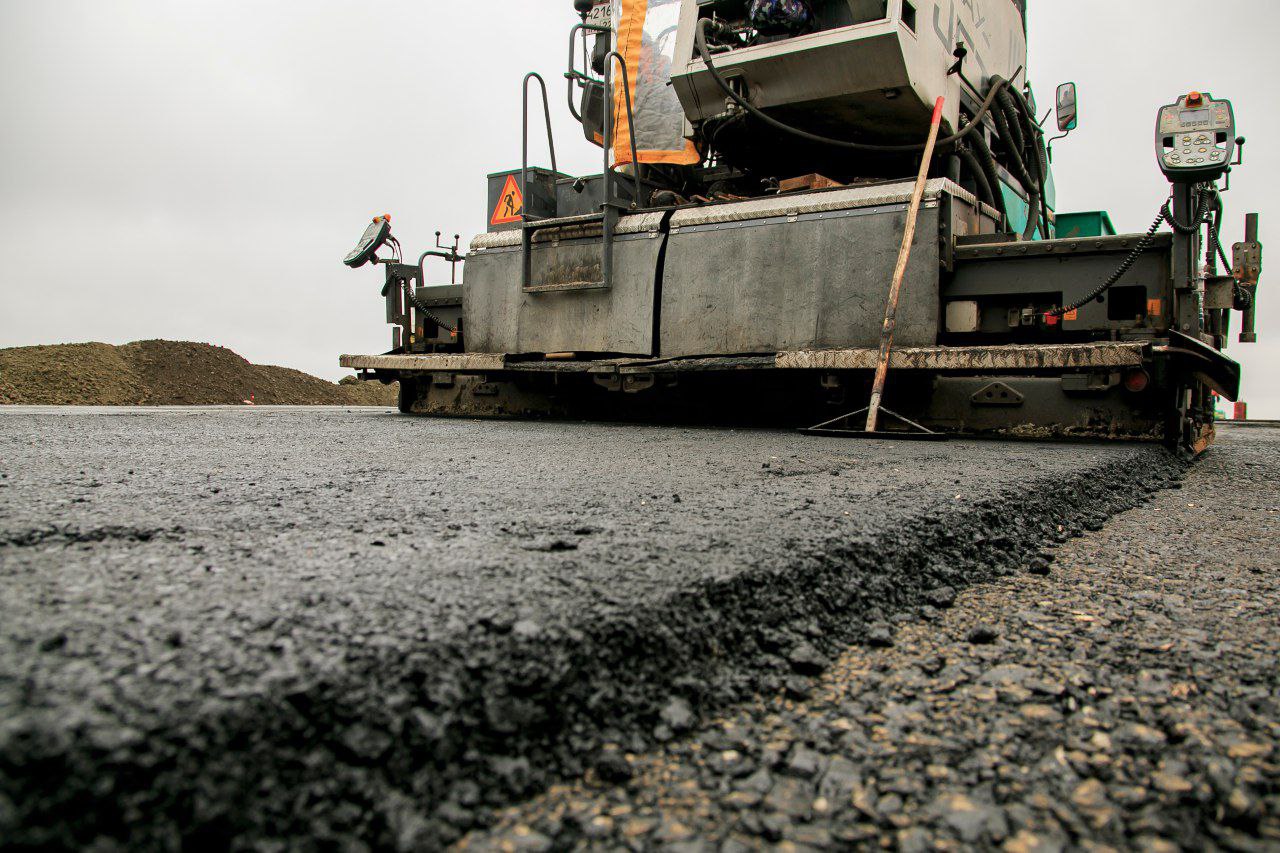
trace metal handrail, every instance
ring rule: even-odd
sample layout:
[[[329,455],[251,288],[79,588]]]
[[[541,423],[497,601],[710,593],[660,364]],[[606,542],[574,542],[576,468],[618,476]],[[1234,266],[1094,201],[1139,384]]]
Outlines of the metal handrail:
[[[525,200],[521,210],[522,221],[527,222],[531,219],[528,213],[528,149],[529,119],[528,100],[529,84],[531,80],[536,80],[541,90],[551,162],[552,172],[559,175],[556,155],[548,92],[545,81],[541,75],[536,72],[531,72],[524,77],[523,87],[522,162],[520,190]]]
[[[641,196],[640,166],[635,137],[635,121],[629,83],[629,74],[625,59],[617,50],[608,52],[605,58],[605,72],[604,76],[605,92],[604,161],[605,182],[606,186],[605,203],[609,204],[612,196],[608,193],[610,176],[613,172],[610,162],[610,157],[614,144],[614,134],[613,59],[617,58],[622,75],[622,79],[628,122],[628,133],[635,186],[635,206],[643,207]]]
[[[614,235],[622,211],[642,205],[642,186],[635,132],[634,112],[629,83],[629,75],[625,58],[615,50],[606,55],[603,82],[605,88],[603,153],[602,254],[600,287],[611,289],[613,275]],[[629,207],[615,200],[614,186],[617,176],[610,159],[614,148],[613,139],[615,132],[614,59],[621,70],[628,124],[628,134],[635,187],[633,204]],[[527,193],[522,185],[522,192],[526,192],[525,208],[522,212],[522,289],[527,291],[532,286],[532,234],[539,228],[537,220],[527,214],[528,200]],[[527,183],[528,161],[527,155],[528,125],[527,94],[529,81],[536,78],[542,87],[550,141],[551,137],[549,105],[544,81],[538,73],[532,72],[524,80],[525,102],[523,140],[522,184]],[[555,166],[554,142],[551,141],[553,170],[558,172]]]
[[[577,109],[574,99],[574,91],[575,83],[581,88],[585,90],[588,84],[602,82],[590,76],[586,62],[587,50],[585,42],[587,32],[606,33],[612,33],[611,28],[583,22],[576,25],[571,29],[569,40],[569,54],[568,69],[564,75],[567,81],[569,110],[574,119],[581,123],[583,118]],[[583,34],[584,71],[579,71],[576,66],[577,50],[577,40],[579,33]]]

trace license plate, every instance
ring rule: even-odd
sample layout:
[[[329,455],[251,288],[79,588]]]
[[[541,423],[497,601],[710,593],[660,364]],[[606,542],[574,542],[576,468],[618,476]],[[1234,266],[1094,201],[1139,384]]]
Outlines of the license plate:
[[[586,23],[596,26],[612,29],[611,11],[612,7],[611,3],[596,4],[588,15]]]

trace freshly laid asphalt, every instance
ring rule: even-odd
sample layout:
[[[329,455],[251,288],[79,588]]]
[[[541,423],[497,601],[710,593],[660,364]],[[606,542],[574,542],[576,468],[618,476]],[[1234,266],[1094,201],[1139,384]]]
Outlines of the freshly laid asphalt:
[[[1132,445],[848,442],[786,433],[571,424],[417,420],[378,410],[5,410],[0,413],[0,836],[10,847],[239,847],[264,845],[429,848],[456,839],[548,782],[597,766],[608,743],[635,751],[692,729],[700,717],[752,696],[796,689],[820,657],[883,630],[882,622],[938,591],[1020,571],[1047,544],[1095,528],[1179,477],[1183,467],[1160,449]]]
[[[1061,853],[1068,850],[1280,851],[1280,583],[1280,428],[1231,428],[1177,489],[1170,489],[1028,566],[1027,571],[939,598],[915,612],[901,612],[879,642],[847,647],[813,685],[747,702],[646,754],[626,754],[620,747],[587,773],[505,813],[495,827],[468,835],[461,849],[660,849],[694,853],[737,853],[753,849],[929,851],[999,849],[1009,853]]]

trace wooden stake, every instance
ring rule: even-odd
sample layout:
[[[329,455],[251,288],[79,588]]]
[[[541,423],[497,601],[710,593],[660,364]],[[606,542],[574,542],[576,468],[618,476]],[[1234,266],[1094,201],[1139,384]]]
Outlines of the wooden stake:
[[[945,98],[940,97],[937,101],[919,173],[908,212],[906,226],[889,295],[882,335],[880,351],[868,414],[866,431],[873,434],[877,429],[896,328],[896,316],[902,286],[910,258],[920,210],[934,152],[939,135]]]

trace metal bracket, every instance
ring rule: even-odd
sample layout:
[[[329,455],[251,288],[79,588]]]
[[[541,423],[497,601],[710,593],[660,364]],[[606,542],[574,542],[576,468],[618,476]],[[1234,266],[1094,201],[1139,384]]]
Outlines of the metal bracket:
[[[1235,294],[1237,287],[1236,279],[1231,276],[1215,276],[1205,278],[1205,308],[1212,310],[1233,310],[1235,306]]]
[[[1241,343],[1257,343],[1256,322],[1256,293],[1262,270],[1262,246],[1259,240],[1259,214],[1251,213],[1246,216],[1245,240],[1233,246],[1234,254],[1233,275],[1249,295],[1248,306],[1242,313],[1242,320],[1239,338]]]
[[[908,430],[883,430],[871,431],[850,428],[856,421],[865,425],[865,416],[870,410],[869,406],[806,429],[798,430],[803,435],[819,437],[929,441],[940,442],[949,440],[948,435],[933,431],[882,406],[878,409],[882,416],[888,416],[906,426]]]
[[[1258,242],[1241,242],[1233,245],[1233,276],[1241,285],[1255,285],[1259,282],[1262,270],[1262,263],[1263,245]]]
[[[994,382],[981,389],[971,396],[971,402],[976,406],[1015,407],[1023,406],[1026,397],[1011,386],[1003,382]]]

